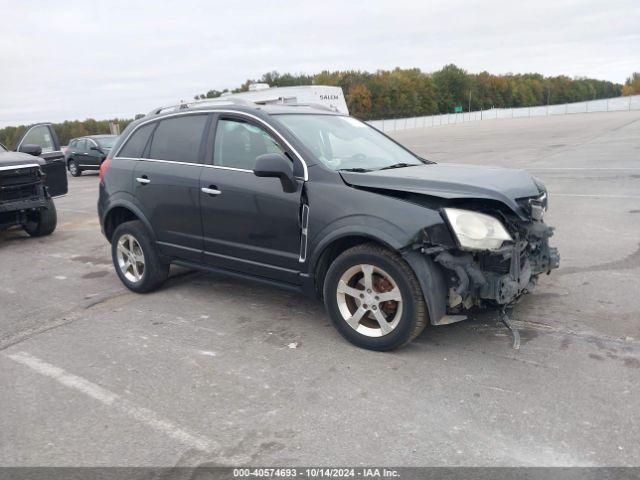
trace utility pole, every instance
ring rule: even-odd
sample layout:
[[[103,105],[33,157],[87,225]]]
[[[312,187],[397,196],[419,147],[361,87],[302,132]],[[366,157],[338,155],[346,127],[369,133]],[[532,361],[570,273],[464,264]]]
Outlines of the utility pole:
[[[547,106],[551,105],[550,104],[550,87],[548,84],[547,89]]]
[[[471,110],[471,95],[472,93],[470,88],[469,95],[469,104],[468,111],[470,114]]]

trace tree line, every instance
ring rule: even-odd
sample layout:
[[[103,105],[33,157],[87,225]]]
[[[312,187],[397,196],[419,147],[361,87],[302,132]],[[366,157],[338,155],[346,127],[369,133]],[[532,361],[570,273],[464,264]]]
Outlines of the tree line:
[[[110,123],[114,123],[118,125],[121,132],[133,119],[121,119],[103,120],[87,119],[83,120],[66,121],[59,123],[54,123],[53,125],[61,145],[66,146],[72,138],[82,137],[87,135],[110,134]],[[11,126],[0,129],[0,142],[10,149],[15,149],[19,141],[25,133],[28,126],[22,125],[17,127]],[[136,115],[136,119],[143,115]]]
[[[575,102],[620,96],[624,92],[630,96],[635,90],[614,82],[585,78],[572,78],[565,76],[546,77],[538,73],[497,75],[484,72],[473,74],[451,64],[435,72],[426,73],[417,68],[406,69],[380,70],[372,73],[354,70],[346,71],[326,71],[313,75],[270,72],[255,80],[248,80],[230,93],[246,91],[251,83],[265,83],[277,87],[316,84],[342,87],[350,114],[365,120],[408,117],[448,113],[453,112],[456,107],[472,111],[484,109],[534,106]],[[195,99],[214,98],[230,90],[212,90],[194,97]],[[632,84],[631,78],[626,82]]]
[[[405,69],[379,70],[374,73],[354,70],[344,71],[324,71],[313,75],[270,72],[255,80],[248,80],[233,90],[210,90],[205,93],[195,95],[195,99],[215,98],[227,92],[236,93],[248,90],[251,83],[267,83],[274,87],[305,85],[329,85],[342,87],[350,114],[365,120],[409,117],[453,112],[456,107],[471,111],[484,109],[534,106],[575,102],[620,96],[640,94],[640,73],[633,73],[623,85],[607,81],[585,78],[572,78],[565,76],[546,77],[538,73],[497,75],[486,72],[470,73],[454,65],[450,64],[435,72],[426,73],[417,68]],[[88,120],[65,121],[54,125],[62,145],[67,145],[70,139],[87,135],[109,133],[109,122],[118,123],[121,131],[134,119]],[[26,126],[0,128],[0,142],[13,149],[26,129]]]

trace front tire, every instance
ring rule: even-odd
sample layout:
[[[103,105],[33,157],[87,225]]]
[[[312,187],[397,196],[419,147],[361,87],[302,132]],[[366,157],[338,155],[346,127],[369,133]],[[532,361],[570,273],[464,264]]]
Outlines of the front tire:
[[[428,320],[427,307],[418,280],[409,265],[396,253],[376,244],[362,244],[354,247],[344,252],[336,258],[329,268],[324,283],[324,297],[325,305],[333,324],[343,337],[358,347],[380,351],[397,349],[417,337],[424,329]]]
[[[57,224],[57,212],[53,200],[49,198],[45,207],[42,208],[38,211],[29,215],[27,222],[23,226],[24,230],[32,237],[39,237],[49,235],[55,231]]]
[[[150,235],[142,222],[136,220],[123,223],[116,228],[111,242],[112,258],[117,273],[124,286],[137,293],[146,293],[157,289],[166,281],[169,271],[169,265],[161,260],[156,247]]]
[[[68,163],[68,169],[70,173],[73,177],[78,177],[82,174],[82,170],[78,165],[78,163],[74,160],[70,160]]]

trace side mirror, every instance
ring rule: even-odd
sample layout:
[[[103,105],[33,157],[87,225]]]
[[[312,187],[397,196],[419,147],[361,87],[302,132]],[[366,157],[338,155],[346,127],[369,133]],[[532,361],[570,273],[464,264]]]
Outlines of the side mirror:
[[[291,193],[297,191],[297,183],[293,173],[292,162],[283,155],[276,153],[271,154],[264,154],[257,157],[253,172],[258,177],[275,177],[279,178],[283,189],[286,193]]]
[[[40,145],[32,144],[23,144],[19,149],[20,152],[35,156],[40,156],[42,153],[42,148]]]
[[[102,151],[100,148],[100,147],[94,145],[90,147],[90,150],[99,152],[103,152]]]

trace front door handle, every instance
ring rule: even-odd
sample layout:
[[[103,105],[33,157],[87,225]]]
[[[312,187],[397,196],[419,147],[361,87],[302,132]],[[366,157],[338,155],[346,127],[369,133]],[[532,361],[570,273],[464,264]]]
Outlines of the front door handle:
[[[211,185],[207,188],[204,187],[200,190],[204,193],[210,195],[219,195],[223,192],[219,191],[215,185]]]
[[[151,181],[145,176],[141,176],[143,177],[137,177],[136,180],[138,183],[143,184],[149,184]]]

